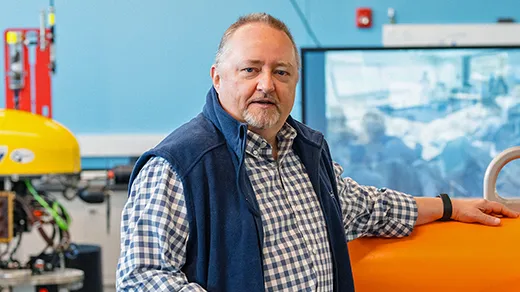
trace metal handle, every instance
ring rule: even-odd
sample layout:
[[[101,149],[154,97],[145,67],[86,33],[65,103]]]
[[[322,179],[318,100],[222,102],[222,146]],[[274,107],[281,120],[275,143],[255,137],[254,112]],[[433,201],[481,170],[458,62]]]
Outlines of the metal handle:
[[[516,211],[520,211],[520,199],[507,199],[500,196],[496,191],[496,182],[499,174],[503,167],[508,163],[513,160],[520,158],[520,146],[509,148],[498,154],[491,162],[486,170],[483,183],[484,185],[484,198],[488,200],[493,201],[499,202]]]

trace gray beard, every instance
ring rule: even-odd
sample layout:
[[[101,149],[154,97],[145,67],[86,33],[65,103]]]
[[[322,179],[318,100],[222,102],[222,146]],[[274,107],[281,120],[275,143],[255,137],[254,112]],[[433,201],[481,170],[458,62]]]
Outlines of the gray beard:
[[[279,110],[277,107],[275,111],[264,111],[256,115],[245,109],[243,113],[244,120],[248,123],[249,126],[259,129],[267,129],[272,127],[277,124],[279,120],[281,115]]]

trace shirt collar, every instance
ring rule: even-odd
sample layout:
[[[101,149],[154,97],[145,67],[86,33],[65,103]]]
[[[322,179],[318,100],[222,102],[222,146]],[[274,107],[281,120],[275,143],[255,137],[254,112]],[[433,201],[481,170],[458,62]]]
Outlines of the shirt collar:
[[[263,137],[258,134],[248,130],[247,132],[246,153],[255,157],[260,157],[269,159],[273,161],[272,148],[270,144]],[[297,134],[296,130],[292,126],[287,123],[285,123],[280,130],[277,135],[278,151],[278,156],[281,160],[292,147],[295,137],[296,139]]]

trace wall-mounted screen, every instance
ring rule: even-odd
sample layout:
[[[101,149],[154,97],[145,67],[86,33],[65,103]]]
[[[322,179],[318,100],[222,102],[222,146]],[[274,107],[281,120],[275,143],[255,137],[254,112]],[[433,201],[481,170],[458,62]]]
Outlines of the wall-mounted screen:
[[[483,179],[487,166],[498,153],[510,147],[520,145],[520,47],[447,47],[437,48],[302,49],[302,97],[303,121],[326,135],[334,159],[344,167],[346,176],[351,177],[361,184],[392,188],[417,196],[434,196],[444,192],[456,197],[482,197]],[[502,197],[517,197],[520,190],[520,163],[510,162],[500,173],[496,189]]]

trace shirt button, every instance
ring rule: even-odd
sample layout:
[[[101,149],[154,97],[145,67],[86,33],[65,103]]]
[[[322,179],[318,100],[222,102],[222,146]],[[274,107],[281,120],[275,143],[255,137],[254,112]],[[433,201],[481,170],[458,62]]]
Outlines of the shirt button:
[[[317,248],[313,248],[312,251],[313,254],[316,255],[317,255]]]
[[[253,153],[255,156],[258,156],[259,152],[256,150],[254,150]]]

